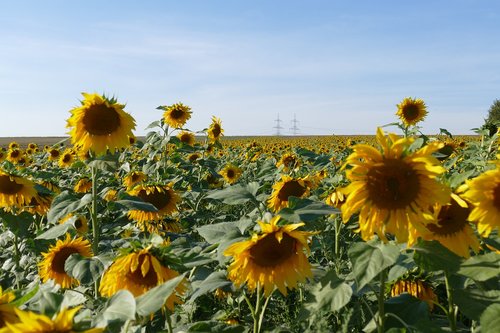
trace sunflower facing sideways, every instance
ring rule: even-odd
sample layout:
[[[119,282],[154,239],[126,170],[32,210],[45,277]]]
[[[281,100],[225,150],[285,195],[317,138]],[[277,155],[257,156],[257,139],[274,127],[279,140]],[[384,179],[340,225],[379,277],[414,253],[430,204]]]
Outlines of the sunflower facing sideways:
[[[233,184],[238,181],[242,173],[242,170],[238,167],[232,164],[227,164],[219,173],[225,180],[228,184]]]
[[[416,124],[424,119],[428,112],[425,103],[422,99],[417,99],[409,97],[405,97],[401,103],[397,105],[398,109],[397,114],[406,127]]]
[[[384,135],[382,129],[378,128],[376,138],[383,151],[379,151],[370,145],[358,144],[353,147],[353,152],[346,160],[344,168],[349,165],[353,168],[346,170],[346,178],[352,182],[342,191],[348,197],[341,208],[343,219],[346,223],[352,215],[359,212],[359,230],[363,239],[369,241],[376,233],[382,240],[387,241],[386,233],[395,235],[398,242],[405,243],[408,239],[408,230],[409,224],[418,230],[424,230],[425,221],[432,221],[431,207],[436,203],[443,205],[448,203],[450,199],[450,189],[437,181],[436,177],[445,171],[436,158],[431,154],[442,147],[442,143],[432,142],[414,152],[408,152],[409,146],[414,142],[414,138],[400,138],[394,134]]]
[[[181,131],[177,136],[181,142],[191,146],[194,145],[195,141],[195,135],[191,132],[185,131]]]
[[[149,247],[138,250],[117,258],[104,274],[102,278],[99,291],[102,296],[110,297],[120,290],[125,289],[129,291],[136,297],[140,296],[149,290],[165,282],[178,276],[178,272],[169,268],[162,264],[158,258],[152,253]],[[181,300],[174,292],[167,300],[165,305],[170,311],[174,311],[174,303],[180,304]],[[176,292],[182,295],[187,289],[185,280],[176,287]]]
[[[69,288],[79,284],[78,280],[74,279],[66,273],[64,268],[66,260],[71,254],[77,253],[85,257],[91,257],[92,255],[91,246],[88,240],[84,240],[83,238],[79,237],[73,240],[68,232],[64,240],[57,240],[56,244],[51,246],[47,253],[42,253],[43,259],[39,264],[39,273],[42,283],[52,279],[63,288]]]
[[[10,209],[14,207],[17,208],[22,208],[25,206],[29,205],[33,197],[37,196],[37,191],[35,190],[34,183],[28,179],[21,177],[15,176],[0,170],[0,208],[6,208]]]
[[[19,319],[17,323],[7,323],[3,329],[0,329],[0,333],[72,333],[76,332],[87,333],[101,333],[106,328],[95,328],[84,330],[79,330],[74,327],[73,318],[82,306],[78,306],[71,309],[63,308],[51,318],[45,315],[29,311],[23,311],[16,308],[15,312]]]
[[[214,142],[218,140],[223,135],[223,131],[220,119],[213,116],[212,118],[212,122],[208,129],[207,134],[210,141],[210,142]]]
[[[70,128],[71,143],[79,148],[80,151],[86,152],[90,150],[97,155],[101,155],[106,153],[108,149],[112,151],[116,149],[127,148],[130,144],[129,137],[133,135],[132,130],[135,129],[135,121],[133,117],[124,111],[124,105],[116,103],[116,102],[98,94],[94,94],[82,93],[84,99],[81,103],[82,105],[71,110],[71,116],[67,121],[67,128]]]
[[[172,105],[164,107],[158,107],[161,109],[165,110],[163,117],[164,122],[169,126],[173,128],[182,128],[185,124],[191,117],[192,112],[190,107],[181,103],[176,103]]]
[[[287,175],[282,175],[281,180],[272,186],[273,190],[272,194],[268,200],[268,207],[275,211],[279,211],[280,209],[288,206],[288,200],[290,196],[294,196],[300,198],[308,196],[310,191],[307,180],[300,178],[293,178]]]
[[[282,226],[277,223],[282,218],[278,215],[274,217],[267,223],[258,220],[261,230],[260,234],[253,234],[250,239],[232,244],[224,251],[224,255],[233,257],[233,261],[228,268],[228,276],[238,288],[246,283],[248,290],[252,292],[258,288],[263,288],[266,298],[270,295],[276,286],[283,295],[287,296],[287,289],[295,289],[298,283],[305,283],[306,279],[312,277],[311,267],[306,254],[310,253],[308,239],[314,233],[296,230],[305,223],[288,224]]]

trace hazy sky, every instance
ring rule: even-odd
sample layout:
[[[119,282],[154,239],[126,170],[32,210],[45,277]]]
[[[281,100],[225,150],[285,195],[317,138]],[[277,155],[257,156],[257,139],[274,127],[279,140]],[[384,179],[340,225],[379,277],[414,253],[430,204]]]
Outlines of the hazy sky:
[[[192,107],[193,115],[186,127],[198,131],[208,126],[212,115],[221,117],[225,135],[270,135],[275,133],[277,114],[282,120],[282,134],[290,134],[291,122],[295,114],[300,134],[374,134],[377,126],[396,121],[396,105],[406,96],[423,98],[430,113],[423,124],[424,132],[434,135],[442,126],[455,134],[469,134],[471,128],[481,126],[492,102],[500,97],[500,0],[397,1],[235,0],[130,1],[118,0],[2,1],[0,16],[0,136],[59,136],[67,134],[66,121],[70,115],[69,110],[78,105],[82,92],[96,92],[116,96],[137,122],[136,135],[144,135],[147,124],[161,118],[162,114],[156,107],[181,102]]]

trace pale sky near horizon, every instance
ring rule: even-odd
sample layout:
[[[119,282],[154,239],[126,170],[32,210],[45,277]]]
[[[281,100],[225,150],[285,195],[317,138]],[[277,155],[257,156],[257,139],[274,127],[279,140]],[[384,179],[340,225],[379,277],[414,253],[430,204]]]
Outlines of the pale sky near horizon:
[[[299,134],[375,134],[376,127],[396,121],[396,105],[406,96],[422,98],[428,106],[429,115],[422,124],[424,133],[434,134],[444,127],[454,134],[472,134],[470,129],[481,126],[493,101],[500,98],[500,0],[349,1],[289,0],[232,1],[228,0],[138,1],[121,0],[35,1],[2,1],[0,16],[0,137],[25,136],[61,136],[67,134],[66,121],[70,115],[69,110],[78,105],[82,92],[96,92],[114,96],[137,121],[136,135],[144,135],[148,124],[161,118],[162,114],[156,107],[181,102],[190,106],[194,114],[186,127],[196,131],[209,126],[212,114],[220,118],[226,135],[271,135],[275,133],[276,119],[279,113],[283,134],[288,135],[295,115]]]

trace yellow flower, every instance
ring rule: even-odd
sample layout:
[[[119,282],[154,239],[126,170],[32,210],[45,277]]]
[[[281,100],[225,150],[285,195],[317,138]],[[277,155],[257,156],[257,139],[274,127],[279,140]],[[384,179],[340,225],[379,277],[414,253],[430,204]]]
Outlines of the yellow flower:
[[[0,329],[6,326],[6,323],[14,323],[19,321],[19,320],[14,310],[16,307],[10,304],[15,298],[14,293],[10,292],[3,292],[0,285]]]
[[[51,161],[57,161],[59,158],[61,154],[59,149],[55,148],[53,148],[48,151],[48,160]]]
[[[431,286],[425,282],[421,280],[406,280],[402,279],[395,282],[391,288],[391,297],[397,296],[403,293],[407,293],[427,303],[431,312],[434,307],[434,303],[437,302],[437,297],[434,292]]]
[[[223,134],[223,131],[220,119],[213,116],[211,125],[209,127],[207,132],[210,142],[214,142],[218,140]]]
[[[132,171],[125,176],[123,180],[124,185],[128,188],[132,188],[135,185],[147,179],[147,175],[140,171]]]
[[[15,311],[20,321],[16,323],[8,323],[5,329],[0,331],[0,332],[5,333],[72,333],[76,332],[87,333],[99,333],[105,330],[102,328],[95,328],[82,331],[78,330],[74,330],[73,323],[73,319],[75,315],[81,307],[77,307],[70,309],[64,308],[52,318],[33,312],[20,310],[16,308]]]
[[[15,141],[11,141],[13,142],[10,142],[8,146],[9,150],[15,149],[19,149],[20,148],[19,144]]]
[[[258,222],[261,228],[261,234],[254,234],[249,240],[233,243],[224,252],[224,256],[232,256],[233,260],[228,269],[228,276],[238,288],[246,283],[249,290],[253,292],[258,286],[263,289],[267,298],[276,286],[283,295],[287,296],[287,289],[296,289],[298,282],[303,283],[312,276],[311,266],[307,259],[306,252],[310,252],[307,242],[309,237],[314,233],[295,230],[305,223],[284,225],[282,226],[276,225],[281,216],[276,216],[268,223]]]
[[[277,167],[283,166],[283,172],[287,172],[294,169],[300,165],[300,161],[295,154],[289,153],[285,153],[277,163],[276,166]]]
[[[387,138],[379,127],[376,138],[382,148],[382,152],[368,145],[358,144],[353,147],[354,151],[347,159],[345,164],[353,167],[346,171],[346,177],[352,182],[342,190],[347,196],[346,202],[341,207],[344,221],[348,221],[353,214],[359,212],[359,230],[363,239],[368,240],[376,234],[382,239],[386,241],[386,233],[394,234],[399,242],[406,242],[408,238],[408,231],[409,225],[418,230],[423,230],[425,222],[432,220],[431,206],[437,203],[443,205],[450,201],[450,190],[435,179],[440,174],[446,171],[432,155],[443,144],[433,142],[412,153],[408,152],[408,148],[415,139],[409,138],[400,138],[394,134],[390,134]]]
[[[97,94],[92,94],[82,93],[84,99],[81,106],[75,108],[70,111],[72,115],[67,122],[67,128],[70,128],[71,143],[76,146],[80,150],[85,152],[91,150],[97,155],[101,155],[105,153],[109,150],[124,148],[130,146],[129,137],[133,135],[132,130],[135,129],[135,122],[134,118],[123,110],[124,105],[109,100]]]
[[[14,149],[9,149],[7,153],[7,160],[12,163],[15,164],[19,163],[19,162],[23,157],[23,152],[17,148],[12,148]]]
[[[192,146],[195,142],[195,136],[193,133],[186,131],[181,131],[177,136],[181,142]]]
[[[37,191],[36,195],[32,197],[28,206],[23,209],[31,213],[32,214],[37,214],[41,216],[46,215],[50,208],[52,203],[53,197],[54,196],[50,193],[44,192],[39,192]]]
[[[61,168],[65,168],[70,167],[73,163],[75,159],[74,155],[71,150],[66,149],[63,153],[59,158],[58,164]]]
[[[409,97],[405,97],[401,103],[397,105],[398,109],[396,115],[400,117],[401,121],[407,126],[414,125],[424,119],[428,112],[427,111],[425,103],[422,99],[417,99]]]
[[[268,207],[276,211],[277,211],[288,206],[288,200],[290,196],[294,196],[300,198],[305,197],[309,195],[310,190],[303,178],[299,178],[295,179],[287,175],[282,175],[281,180],[272,186],[273,190],[272,194],[268,200]]]
[[[240,177],[242,173],[242,170],[232,164],[227,164],[219,173],[226,181],[226,182],[230,184],[234,184]]]
[[[63,288],[69,288],[79,284],[78,280],[71,277],[65,272],[64,267],[67,258],[72,254],[77,253],[85,257],[91,257],[92,255],[91,246],[89,242],[80,237],[73,240],[67,232],[65,240],[57,240],[56,244],[50,247],[47,253],[42,253],[43,259],[39,264],[39,273],[42,283],[52,279]]]
[[[179,273],[163,265],[153,254],[149,252],[149,247],[117,258],[104,274],[101,282],[99,291],[102,296],[109,297],[115,294],[118,290],[125,289],[129,291],[136,297],[140,296],[149,290],[173,278],[177,277]],[[169,310],[173,311],[175,303],[180,304],[181,302],[180,298],[174,292],[167,300],[165,305]],[[187,290],[186,281],[182,281],[176,288],[177,293],[182,294]]]
[[[338,209],[340,209],[343,204],[345,203],[346,199],[346,197],[344,193],[343,194],[343,189],[337,189],[329,195],[328,196],[325,201],[326,203],[327,204]]]
[[[90,191],[92,187],[92,182],[89,178],[85,177],[79,179],[78,182],[77,182],[74,187],[74,191],[77,193],[86,193]]]
[[[191,117],[192,112],[190,107],[185,105],[181,103],[177,103],[170,106],[166,107],[163,115],[163,119],[165,123],[174,128],[181,128]]]
[[[69,213],[69,214],[62,218],[59,222],[61,224],[68,222],[72,224],[79,234],[86,234],[88,231],[88,222],[85,216],[80,214],[78,214],[74,215],[73,213]]]
[[[500,169],[497,165],[495,169],[489,170],[471,180],[466,180],[466,187],[469,189],[461,196],[473,204],[473,208],[469,216],[469,220],[478,224],[478,231],[483,237],[488,237],[492,230],[500,227]]]
[[[8,208],[10,209],[14,207],[21,208],[25,206],[29,205],[33,197],[37,196],[37,193],[34,187],[34,183],[27,179],[20,177],[15,176],[0,170],[0,208]]]

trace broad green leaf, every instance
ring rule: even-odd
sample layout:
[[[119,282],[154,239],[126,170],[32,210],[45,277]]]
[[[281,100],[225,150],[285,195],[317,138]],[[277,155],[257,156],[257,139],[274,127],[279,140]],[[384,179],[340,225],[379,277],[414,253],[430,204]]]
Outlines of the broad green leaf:
[[[330,215],[335,213],[339,213],[339,210],[324,203],[320,201],[316,201],[308,199],[293,197],[289,197],[288,202],[289,202],[288,207],[280,210],[278,214],[283,218],[289,222],[296,223],[301,221],[306,222],[312,222],[325,215]]]
[[[249,201],[257,201],[256,194],[260,187],[259,183],[255,182],[252,182],[246,185],[239,184],[227,187],[221,190],[216,190],[211,192],[206,198],[221,200],[224,204],[237,205],[245,203]]]
[[[361,290],[364,286],[375,278],[382,271],[395,263],[399,256],[399,247],[390,243],[384,244],[381,243],[377,244],[374,242],[364,243],[360,242],[354,244],[349,248],[348,253],[353,265],[353,272],[357,285],[357,290]]]
[[[482,255],[474,256],[468,259],[461,264],[457,274],[463,275],[477,281],[485,281],[500,275],[500,254],[492,252]]]
[[[137,200],[128,199],[124,200],[118,200],[114,202],[121,205],[122,205],[130,209],[137,210],[139,210],[149,212],[157,212],[158,210],[155,206],[150,203],[145,202],[139,199]]]
[[[335,271],[331,270],[324,276],[320,280],[312,289],[311,294],[314,299],[311,299],[306,306],[312,313],[322,310],[331,311],[335,312],[340,310],[350,301],[352,294],[352,288],[336,275]]]
[[[135,319],[136,307],[136,301],[133,295],[130,291],[126,290],[120,290],[110,298],[107,303],[106,308],[102,314],[102,318],[104,322],[113,321],[122,321],[131,320]]]
[[[64,268],[67,273],[71,276],[77,279],[81,284],[86,285],[90,284],[94,282],[99,279],[104,270],[104,266],[102,262],[97,258],[90,258],[84,257],[78,254],[72,254],[66,259]]]
[[[215,290],[218,288],[222,288],[230,286],[232,282],[227,280],[225,271],[216,271],[211,274],[204,280],[197,283],[199,285],[194,291],[190,298],[189,302],[194,302],[198,297],[207,293]]]
[[[169,280],[162,284],[150,290],[144,294],[136,298],[137,306],[136,311],[139,316],[146,316],[154,313],[162,308],[165,304],[167,299],[175,292],[175,288],[185,279],[183,274]]]
[[[28,291],[23,295],[12,302],[10,304],[15,306],[18,307],[26,303],[30,300],[38,293],[39,289],[39,284],[36,284],[35,287]]]
[[[469,318],[475,320],[479,320],[481,315],[486,308],[493,304],[500,302],[500,290],[484,291],[477,289],[452,289],[452,294],[454,303],[459,307],[459,310]]]
[[[221,222],[221,223],[206,225],[196,228],[198,232],[208,243],[213,244],[219,243],[224,240],[232,239],[241,236],[242,234],[237,223],[238,222]]]
[[[37,236],[35,239],[53,239],[57,238],[66,233],[68,229],[73,228],[74,228],[72,224],[70,223],[65,223],[61,224],[58,224],[52,227],[43,233]]]
[[[236,325],[238,326],[233,326],[222,323],[218,321],[201,321],[193,324],[184,332],[189,333],[195,333],[199,332],[208,333],[240,333],[247,332],[246,328],[242,326]]]
[[[32,224],[34,220],[33,215],[27,212],[22,212],[17,215],[12,214],[1,209],[0,210],[0,219],[8,228],[11,232],[20,237],[25,236],[29,234],[29,228],[31,224]]]
[[[103,156],[88,163],[89,168],[96,168],[94,169],[105,171],[112,172],[116,170],[118,166],[118,162],[117,160],[118,156],[113,154],[107,154]]]
[[[462,259],[458,256],[436,241],[421,241],[410,249],[415,250],[414,256],[414,260],[419,267],[425,271],[438,271],[442,270],[453,273],[459,269]]]
[[[59,220],[68,214],[73,212],[91,203],[92,199],[91,194],[86,194],[81,198],[72,193],[68,191],[63,191],[53,199],[51,208],[47,214],[47,218],[50,223],[54,224],[58,224]]]
[[[480,318],[481,332],[494,332],[499,330],[500,326],[500,303],[496,303],[498,304],[493,304],[486,308],[486,309],[482,314]]]

